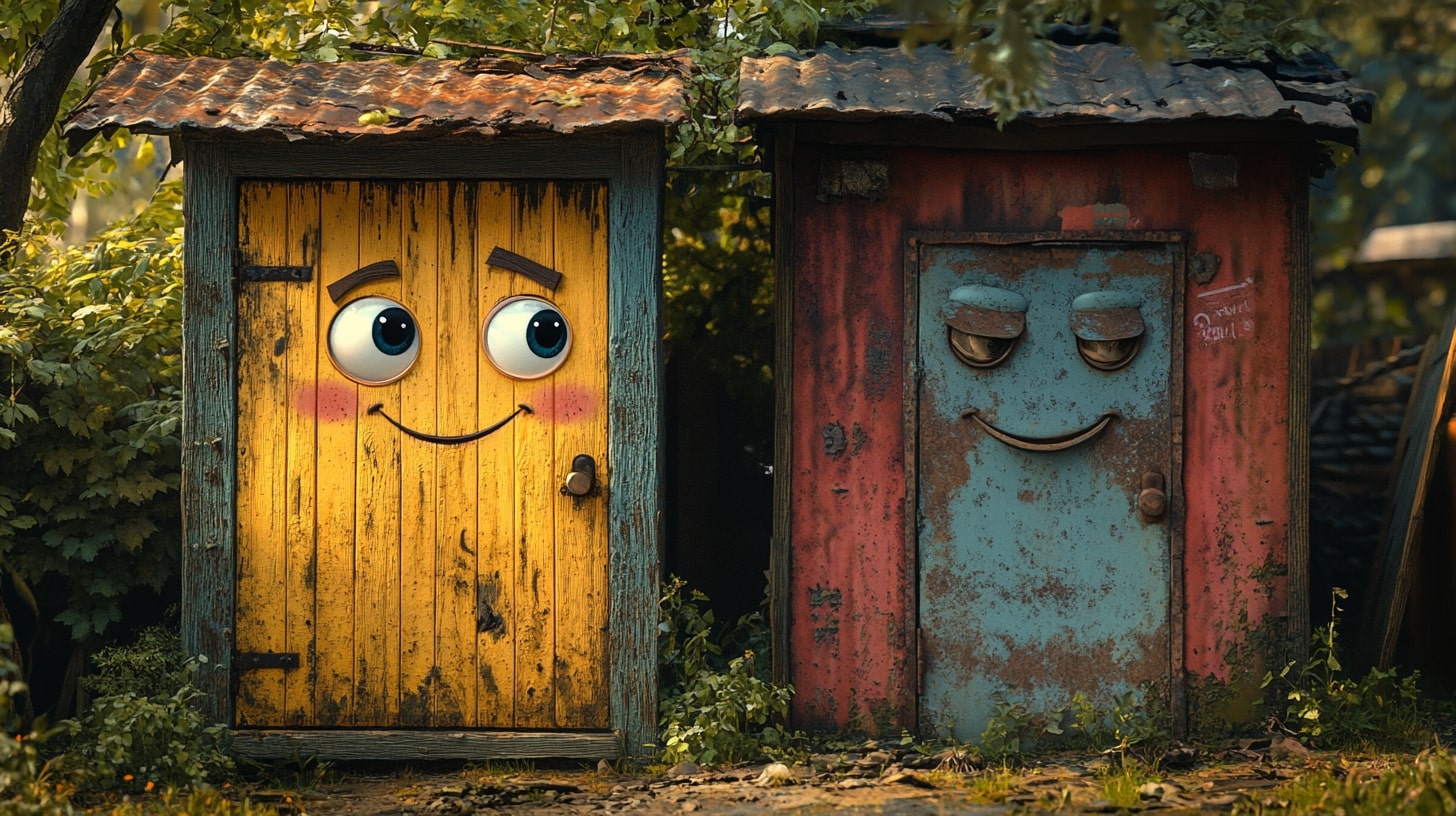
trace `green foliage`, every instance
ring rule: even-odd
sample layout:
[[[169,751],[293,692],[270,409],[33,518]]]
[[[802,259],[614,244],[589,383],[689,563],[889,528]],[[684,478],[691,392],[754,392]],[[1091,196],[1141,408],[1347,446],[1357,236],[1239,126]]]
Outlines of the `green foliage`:
[[[1140,688],[1115,696],[1107,707],[1098,706],[1083,692],[1075,692],[1068,704],[1042,712],[1033,712],[1020,702],[1011,702],[999,693],[994,696],[993,712],[980,737],[980,753],[989,759],[1005,762],[1018,759],[1027,753],[1060,750],[1095,750],[1118,756],[1124,765],[1133,760],[1153,761],[1167,749],[1171,730],[1170,713],[1156,684],[1145,684]]]
[[[1438,746],[1382,770],[1357,769],[1338,774],[1328,771],[1306,774],[1271,791],[1269,796],[1236,805],[1233,812],[1237,815],[1276,813],[1298,816],[1305,814],[1339,814],[1381,816],[1392,814],[1419,816],[1456,813],[1456,760],[1448,749]]]
[[[21,721],[20,713],[14,709],[16,700],[29,692],[17,665],[6,656],[14,641],[10,624],[0,624],[0,727],[0,781],[0,812],[22,816],[33,814],[61,815],[73,812],[66,795],[57,790],[51,779],[50,768],[42,753],[44,745],[62,729],[49,727],[39,720],[27,727]]]
[[[1343,589],[1335,588],[1332,593],[1330,622],[1317,629],[1312,637],[1311,655],[1305,663],[1289,662],[1277,676],[1278,684],[1288,689],[1285,727],[1293,729],[1312,744],[1322,748],[1341,749],[1374,745],[1405,749],[1420,733],[1418,672],[1402,678],[1396,669],[1384,670],[1372,668],[1360,679],[1349,675],[1338,658],[1337,628],[1340,618],[1339,600],[1349,597]],[[1268,672],[1263,683],[1265,689],[1275,684],[1276,677]]]
[[[130,644],[103,647],[90,657],[96,672],[81,679],[83,686],[98,698],[127,694],[146,697],[163,697],[172,695],[188,683],[190,671],[178,633],[165,627],[156,626],[143,629]]]
[[[152,798],[126,798],[108,810],[109,816],[277,816],[279,810],[275,806],[255,803],[246,799],[238,800],[230,799],[217,790],[210,788],[199,788],[181,792],[169,789]],[[304,813],[301,809],[288,809],[289,813]]]
[[[684,759],[702,763],[730,763],[789,748],[800,736],[783,728],[793,687],[775,685],[767,677],[767,666],[760,667],[753,649],[745,648],[725,662],[721,643],[766,643],[767,629],[759,612],[743,616],[736,625],[716,633],[713,612],[699,607],[709,599],[674,575],[664,584],[659,616],[659,663],[662,675],[659,711],[664,761],[675,763]]]
[[[89,787],[151,790],[152,785],[189,789],[231,774],[235,765],[226,750],[228,730],[224,725],[209,725],[193,704],[202,694],[196,688],[185,686],[169,696],[152,697],[124,694],[98,699],[80,722],[72,724],[73,742],[66,756],[66,767]]]
[[[11,266],[0,270],[0,558],[33,587],[48,578],[66,588],[59,618],[78,639],[99,634],[120,618],[120,600],[138,586],[158,590],[175,571],[180,551],[176,492],[179,486],[181,227],[178,184],[167,184],[139,219],[107,229],[91,242],[53,254],[44,233],[28,234]]]

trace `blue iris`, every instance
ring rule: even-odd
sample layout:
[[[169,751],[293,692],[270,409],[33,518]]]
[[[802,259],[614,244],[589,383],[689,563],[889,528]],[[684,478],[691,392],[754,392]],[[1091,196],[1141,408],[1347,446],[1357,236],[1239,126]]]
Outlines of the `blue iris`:
[[[565,349],[567,341],[567,330],[565,322],[559,313],[550,309],[544,309],[535,313],[528,323],[526,331],[526,342],[531,351],[539,357],[548,359],[557,356]]]
[[[403,308],[392,307],[380,311],[374,321],[372,335],[374,344],[378,350],[387,355],[397,356],[406,352],[412,345],[416,337],[416,326],[410,313]]]

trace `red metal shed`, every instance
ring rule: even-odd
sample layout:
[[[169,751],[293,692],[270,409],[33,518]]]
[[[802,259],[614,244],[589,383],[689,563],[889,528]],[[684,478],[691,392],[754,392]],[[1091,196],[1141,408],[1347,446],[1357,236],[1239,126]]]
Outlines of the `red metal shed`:
[[[1078,691],[1105,700],[1145,681],[1160,684],[1179,731],[1187,723],[1241,721],[1256,716],[1264,671],[1303,647],[1307,629],[1308,186],[1329,141],[1353,145],[1371,100],[1336,73],[1203,60],[1147,66],[1126,46],[1054,46],[1044,105],[997,130],[977,73],[939,48],[840,50],[745,60],[738,115],[773,145],[778,190],[779,432],[773,575],[780,675],[795,684],[798,727],[896,733],[903,727],[976,738],[997,699],[1050,708]]]

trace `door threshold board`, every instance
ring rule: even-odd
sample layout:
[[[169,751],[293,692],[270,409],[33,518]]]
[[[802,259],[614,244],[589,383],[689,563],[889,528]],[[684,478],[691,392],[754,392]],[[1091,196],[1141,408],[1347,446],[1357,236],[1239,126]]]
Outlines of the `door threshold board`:
[[[622,741],[618,732],[555,732],[432,730],[382,730],[330,729],[264,730],[243,729],[232,731],[232,747],[238,754],[256,759],[290,759],[304,755],[334,761],[397,759],[450,760],[564,758],[598,759],[622,756]]]

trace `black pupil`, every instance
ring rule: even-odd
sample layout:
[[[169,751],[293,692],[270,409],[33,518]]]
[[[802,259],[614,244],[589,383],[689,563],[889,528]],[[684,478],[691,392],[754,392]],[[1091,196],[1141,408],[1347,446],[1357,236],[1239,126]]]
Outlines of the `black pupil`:
[[[567,329],[564,321],[559,313],[550,309],[544,309],[537,312],[528,323],[526,334],[527,344],[532,352],[541,358],[550,358],[560,354],[565,347],[567,338]]]
[[[402,354],[410,348],[416,336],[416,328],[412,317],[408,311],[399,307],[391,307],[381,311],[375,319],[373,330],[373,339],[376,347],[386,355],[396,356]]]

